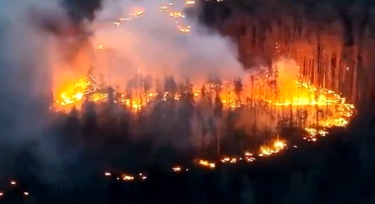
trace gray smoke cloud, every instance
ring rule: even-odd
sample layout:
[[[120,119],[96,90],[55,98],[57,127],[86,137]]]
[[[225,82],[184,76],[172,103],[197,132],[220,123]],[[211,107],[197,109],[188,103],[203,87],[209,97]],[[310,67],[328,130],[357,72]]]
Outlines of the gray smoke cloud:
[[[189,78],[194,83],[201,83],[207,79],[208,74],[216,74],[222,78],[231,80],[238,76],[241,77],[244,73],[241,65],[237,59],[237,54],[235,46],[227,39],[221,36],[217,33],[208,33],[195,19],[181,18],[174,18],[170,16],[170,12],[175,11],[183,12],[185,7],[184,1],[176,2],[170,7],[168,1],[157,0],[159,1],[119,1],[116,3],[109,3],[105,4],[104,9],[98,14],[97,19],[94,23],[94,30],[93,41],[96,46],[103,45],[104,50],[96,53],[97,69],[109,77],[111,81],[121,84],[124,80],[124,77],[132,76],[140,70],[142,73],[156,75],[162,77],[165,73],[173,75],[177,78],[182,79]],[[138,8],[145,12],[138,17],[133,17],[132,20],[120,20],[128,18],[129,13],[134,13]],[[185,27],[190,26],[191,33],[181,33],[178,29],[178,25]],[[168,6],[168,11],[164,11],[159,7],[164,5]],[[118,26],[113,24],[114,20],[121,24]]]

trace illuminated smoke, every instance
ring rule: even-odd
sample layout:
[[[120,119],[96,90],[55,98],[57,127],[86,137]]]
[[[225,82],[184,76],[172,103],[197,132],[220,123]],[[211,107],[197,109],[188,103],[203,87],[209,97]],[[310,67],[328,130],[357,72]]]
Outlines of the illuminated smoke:
[[[234,47],[229,40],[216,33],[209,34],[194,20],[182,17],[184,13],[176,13],[184,10],[184,1],[180,5],[174,4],[171,7],[168,2],[158,1],[137,1],[132,2],[112,4],[108,4],[98,16],[97,21],[94,22],[94,32],[93,41],[96,46],[103,45],[104,49],[99,51],[96,55],[97,69],[105,75],[113,83],[119,83],[121,86],[127,77],[137,74],[139,69],[142,74],[151,74],[161,77],[165,74],[173,75],[178,79],[190,78],[193,83],[206,81],[208,74],[216,74],[220,77],[231,78],[243,76],[243,69],[237,59],[237,54]],[[137,11],[144,11],[141,15],[137,16]],[[163,6],[168,6],[168,10],[163,10]],[[190,32],[184,33],[182,32],[189,28]]]

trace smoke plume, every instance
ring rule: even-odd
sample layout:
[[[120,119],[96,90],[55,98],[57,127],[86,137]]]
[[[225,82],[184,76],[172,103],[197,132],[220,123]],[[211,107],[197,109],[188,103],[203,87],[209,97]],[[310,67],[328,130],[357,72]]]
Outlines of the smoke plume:
[[[165,74],[172,75],[181,80],[188,78],[194,83],[201,83],[206,80],[208,75],[216,74],[220,78],[232,80],[234,77],[243,75],[243,70],[237,59],[236,49],[230,41],[216,33],[210,33],[193,19],[183,18],[174,18],[170,16],[171,12],[178,11],[183,12],[184,8],[183,1],[179,6],[177,2],[170,6],[169,3],[161,1],[139,1],[135,2],[119,3],[105,5],[103,11],[99,13],[97,21],[94,22],[94,32],[93,41],[96,47],[103,46],[104,50],[97,50],[96,55],[96,68],[106,76],[111,83],[117,83],[123,85],[124,79],[129,78],[140,71],[143,74],[150,74],[160,78]],[[178,26],[191,29],[191,33],[184,33],[180,32]],[[164,11],[159,7],[168,5],[168,10]],[[143,14],[136,16],[137,11],[143,11]],[[113,22],[121,23],[117,27]]]

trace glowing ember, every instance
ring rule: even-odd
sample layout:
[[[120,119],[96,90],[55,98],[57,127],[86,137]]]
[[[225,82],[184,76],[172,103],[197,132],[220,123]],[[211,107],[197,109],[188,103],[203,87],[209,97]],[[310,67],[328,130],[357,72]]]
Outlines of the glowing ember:
[[[125,173],[122,177],[123,180],[126,181],[130,181],[134,180],[134,177],[129,175],[125,175]]]
[[[185,16],[180,12],[172,12],[171,11],[170,16],[174,18],[180,18],[178,17],[185,18]]]
[[[175,167],[174,167],[171,169],[175,172],[180,172],[181,171],[181,167],[177,166]]]
[[[198,162],[197,163],[202,166],[210,168],[215,168],[216,167],[215,163],[207,161],[208,160],[198,160]]]
[[[179,28],[180,32],[185,33],[189,33],[190,31],[190,26],[186,27],[178,26],[178,30]]]
[[[141,9],[140,11],[138,11],[134,14],[137,16],[139,16],[143,14],[144,13]]]
[[[185,3],[185,5],[194,5],[195,3],[195,1],[189,0],[187,0]]]
[[[273,145],[267,146],[268,145],[261,146],[259,156],[268,156],[277,153],[282,150],[286,148],[286,144],[284,142],[277,140],[272,144]]]

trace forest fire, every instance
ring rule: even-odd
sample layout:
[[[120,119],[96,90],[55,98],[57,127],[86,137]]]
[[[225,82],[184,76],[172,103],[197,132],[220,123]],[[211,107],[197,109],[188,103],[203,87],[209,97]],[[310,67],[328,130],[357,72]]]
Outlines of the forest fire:
[[[204,84],[201,86],[186,85],[183,89],[168,90],[167,86],[165,91],[161,92],[156,89],[151,88],[156,86],[154,81],[146,81],[139,72],[135,78],[141,79],[141,83],[134,85],[132,89],[127,89],[124,93],[120,90],[114,90],[114,94],[108,93],[104,87],[99,87],[95,77],[85,77],[79,80],[68,90],[60,94],[60,101],[56,101],[60,107],[67,108],[83,103],[84,99],[98,103],[104,103],[110,100],[129,110],[135,115],[143,109],[147,109],[152,108],[155,104],[164,102],[186,100],[182,96],[191,95],[191,100],[196,101],[195,109],[205,109],[202,103],[213,103],[210,105],[215,107],[220,103],[225,114],[231,110],[242,109],[241,114],[246,115],[243,117],[260,117],[272,131],[281,127],[291,125],[304,129],[309,134],[302,139],[312,142],[316,142],[318,136],[324,136],[328,134],[326,128],[335,127],[345,127],[349,121],[354,112],[355,108],[352,104],[346,103],[345,98],[328,89],[318,89],[311,85],[297,81],[290,83],[295,85],[293,89],[282,84],[275,86],[260,76],[256,77],[250,77],[248,83],[243,84],[236,80],[232,83],[228,81]],[[268,156],[279,152],[287,147],[286,142],[277,139],[269,141],[269,145],[262,145],[257,154],[259,156]],[[254,161],[255,159],[250,154],[244,157],[226,157],[222,159],[222,163],[235,163],[240,160]],[[214,163],[202,160],[196,162],[200,165],[215,168]],[[115,95],[115,98],[109,100],[109,95]],[[148,89],[144,87],[145,83],[149,85]],[[165,83],[167,84],[170,79],[166,78]],[[178,171],[177,167],[174,171]],[[262,89],[254,88],[261,87]]]
[[[71,87],[67,87],[61,94],[58,94],[56,101],[59,105],[65,106],[78,103],[86,97],[89,96],[91,101],[99,101],[104,99],[108,96],[105,94],[103,94],[96,92],[97,86],[94,84],[96,79],[91,76],[87,76],[89,77],[84,77],[78,80],[77,82],[73,83]]]
[[[39,0],[11,4],[13,10],[2,15],[4,31],[0,38],[4,41],[2,56],[2,125],[3,164],[0,183],[0,201],[7,203],[33,202],[38,203],[115,203],[119,201],[138,203],[202,203],[213,202],[240,203],[293,203],[345,201],[349,200],[371,203],[375,200],[371,186],[374,148],[371,144],[375,113],[371,105],[375,99],[375,75],[371,69],[374,63],[371,47],[375,46],[373,13],[367,2],[346,2],[345,6],[335,1],[308,2],[276,1],[225,1],[221,0],[181,1],[117,1],[89,0],[84,3],[74,0],[59,0],[67,3],[66,7],[55,1],[45,5]]]
[[[263,91],[255,90],[249,90],[251,89],[249,84],[244,84],[241,91],[236,90],[235,84],[229,84],[230,80],[223,83],[219,85],[219,89],[224,89],[225,91],[220,92],[220,97],[225,108],[235,108],[250,102],[249,100],[253,100],[252,105],[261,101],[274,105],[277,109],[282,109],[285,107],[321,107],[329,109],[334,106],[342,117],[320,121],[319,125],[328,127],[333,126],[345,126],[348,121],[344,118],[349,118],[353,115],[354,105],[346,103],[346,100],[338,94],[328,89],[324,89],[318,90],[311,85],[295,81],[295,85],[298,89],[299,93],[289,98],[282,99],[271,93],[260,93]],[[59,94],[60,98],[55,102],[63,106],[73,104],[82,100],[87,95],[92,94],[90,100],[97,101],[106,99],[107,95],[106,93],[97,93],[96,78],[91,76],[92,77],[84,77],[75,82],[73,82],[71,87],[67,87],[66,90]],[[124,95],[120,95],[122,99],[118,101],[127,106],[138,104],[134,107],[144,106],[148,102],[159,95],[160,93],[155,92],[150,92],[146,93],[140,93],[145,99],[144,104],[139,104],[141,99],[123,99]],[[193,94],[196,98],[202,95],[202,91],[212,91],[214,84],[208,83],[202,86],[193,86]],[[179,100],[181,93],[176,92],[174,99]],[[289,90],[279,90],[279,96],[284,94]],[[167,91],[163,94],[162,99],[165,100],[169,93]],[[259,84],[259,81],[255,82],[253,80],[253,86],[259,85],[264,86],[264,84]],[[246,98],[248,101],[242,101],[241,98]],[[307,117],[306,112],[305,111],[303,117]],[[198,87],[203,87],[200,91]],[[334,114],[332,109],[330,114]],[[254,98],[248,97],[253,96]]]
[[[168,108],[163,111],[172,110],[177,110],[187,104],[191,105],[192,114],[191,118],[198,121],[202,127],[201,131],[191,133],[193,137],[202,134],[202,139],[216,133],[216,142],[220,141],[223,129],[238,128],[246,132],[255,132],[254,129],[266,132],[269,138],[255,149],[243,149],[244,155],[240,156],[223,156],[219,154],[221,163],[236,163],[240,161],[253,162],[257,156],[264,157],[275,154],[288,148],[287,135],[280,135],[283,127],[296,127],[304,132],[300,137],[307,141],[314,142],[321,136],[327,136],[329,127],[345,127],[355,112],[355,106],[347,102],[345,98],[335,91],[312,84],[302,73],[294,59],[281,57],[280,45],[275,41],[275,49],[280,54],[269,68],[257,67],[236,79],[222,79],[217,76],[209,76],[206,82],[198,84],[193,84],[187,79],[179,81],[165,73],[164,79],[159,77],[161,73],[143,74],[140,69],[127,82],[126,86],[113,88],[96,77],[91,68],[85,77],[80,78],[62,90],[55,93],[56,110],[69,110],[73,107],[80,108],[85,101],[91,101],[98,105],[105,104],[114,104],[128,111],[134,118],[143,117],[160,106]],[[190,26],[182,26],[180,21],[185,17],[183,13],[176,11],[170,11],[169,6],[161,6],[162,11],[168,11],[170,17],[176,20],[178,30],[182,33],[190,33]],[[127,16],[113,23],[117,26],[121,25],[121,21],[129,20],[144,14],[144,9],[136,8]],[[202,167],[215,168],[215,162],[199,159],[195,162]],[[237,119],[232,126],[222,123],[233,116]],[[99,45],[97,50],[106,51],[105,46]],[[177,166],[172,169],[176,172],[181,171],[181,167]],[[208,143],[213,143],[211,138]],[[192,6],[191,2],[186,4]],[[202,146],[207,142],[202,142]]]

